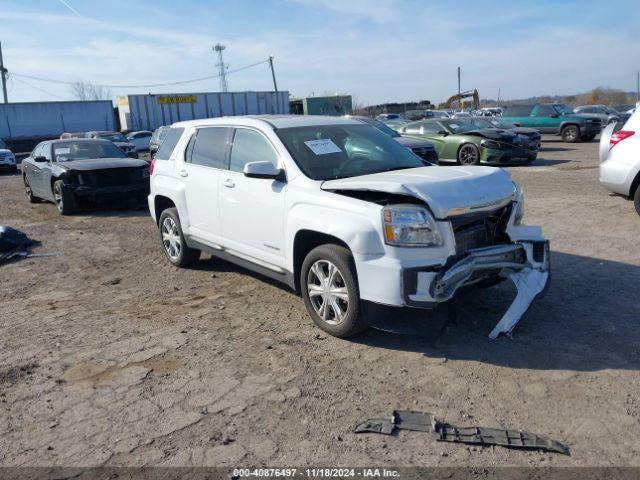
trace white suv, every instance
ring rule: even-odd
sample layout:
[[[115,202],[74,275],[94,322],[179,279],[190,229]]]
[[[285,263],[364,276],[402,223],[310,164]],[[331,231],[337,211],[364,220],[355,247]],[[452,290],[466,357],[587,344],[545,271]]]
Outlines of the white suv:
[[[599,180],[601,185],[609,191],[622,195],[634,201],[636,211],[640,216],[640,110],[636,110],[624,125],[618,124],[610,125],[602,131],[600,142],[600,153]]]
[[[184,267],[196,261],[203,250],[283,282],[301,294],[312,320],[322,329],[335,336],[346,337],[364,329],[371,319],[372,306],[432,308],[451,299],[462,286],[488,285],[510,277],[519,289],[515,300],[489,337],[509,333],[535,298],[543,293],[549,280],[549,247],[539,227],[522,226],[523,195],[506,170],[489,167],[442,167],[430,165],[381,131],[354,119],[316,116],[238,116],[173,123],[152,165],[150,211],[158,226],[165,255],[173,265]]]

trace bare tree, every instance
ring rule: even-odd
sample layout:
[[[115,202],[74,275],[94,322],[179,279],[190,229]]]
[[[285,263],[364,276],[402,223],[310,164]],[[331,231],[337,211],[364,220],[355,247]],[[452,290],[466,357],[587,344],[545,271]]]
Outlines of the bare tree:
[[[71,89],[75,98],[82,101],[97,100],[110,100],[112,97],[112,93],[110,88],[104,86],[81,81],[72,82]]]

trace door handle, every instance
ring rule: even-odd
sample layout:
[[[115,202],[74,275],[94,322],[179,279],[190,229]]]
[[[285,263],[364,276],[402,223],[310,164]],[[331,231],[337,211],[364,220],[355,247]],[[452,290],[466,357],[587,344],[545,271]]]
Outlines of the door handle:
[[[226,179],[225,181],[224,179],[223,185],[228,188],[234,188],[235,186],[235,185],[234,181],[230,179]]]
[[[179,175],[183,177],[187,177],[188,176],[188,172],[184,169],[183,169],[179,171]]]

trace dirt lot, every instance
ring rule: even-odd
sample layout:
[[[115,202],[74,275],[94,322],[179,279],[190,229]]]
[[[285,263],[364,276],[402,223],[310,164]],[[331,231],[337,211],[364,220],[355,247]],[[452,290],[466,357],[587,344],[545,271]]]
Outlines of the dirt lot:
[[[548,295],[533,306],[513,336],[489,342],[487,335],[514,294],[508,285],[464,296],[464,316],[457,324],[446,324],[444,315],[419,315],[425,326],[419,336],[372,330],[348,342],[330,337],[312,325],[299,298],[279,286],[220,261],[205,259],[194,270],[176,270],[164,260],[154,225],[145,211],[98,211],[63,219],[51,204],[30,205],[25,201],[20,176],[0,176],[0,224],[15,226],[43,243],[35,252],[62,252],[64,256],[29,259],[0,267],[0,465],[196,465],[347,466],[640,465],[640,247],[640,220],[629,201],[608,195],[597,183],[597,143],[570,145],[548,138],[535,165],[510,169],[526,192],[527,223],[541,224],[552,243],[553,282]],[[352,434],[352,428],[366,418],[388,416],[394,408],[425,410],[456,424],[521,428],[567,442],[572,456],[438,443],[421,433],[403,432],[396,437]]]

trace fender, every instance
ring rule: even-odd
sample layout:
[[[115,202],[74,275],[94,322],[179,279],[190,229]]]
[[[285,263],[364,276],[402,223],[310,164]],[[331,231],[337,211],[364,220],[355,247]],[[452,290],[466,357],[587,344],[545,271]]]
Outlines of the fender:
[[[294,271],[294,243],[297,233],[303,230],[309,230],[333,236],[345,243],[354,254],[375,256],[384,255],[385,251],[381,236],[380,225],[375,224],[372,218],[379,218],[379,215],[364,214],[371,208],[381,210],[380,206],[372,204],[362,206],[362,213],[354,211],[345,211],[345,201],[342,199],[341,208],[334,208],[330,205],[314,205],[306,203],[299,203],[293,206],[288,214],[285,239],[286,237],[287,267],[288,271]]]
[[[154,188],[152,193],[155,205],[155,196],[164,196],[172,200],[178,211],[183,231],[188,232],[190,228],[188,211],[186,205],[186,196],[183,183],[171,177],[160,174],[154,178],[153,183]]]

